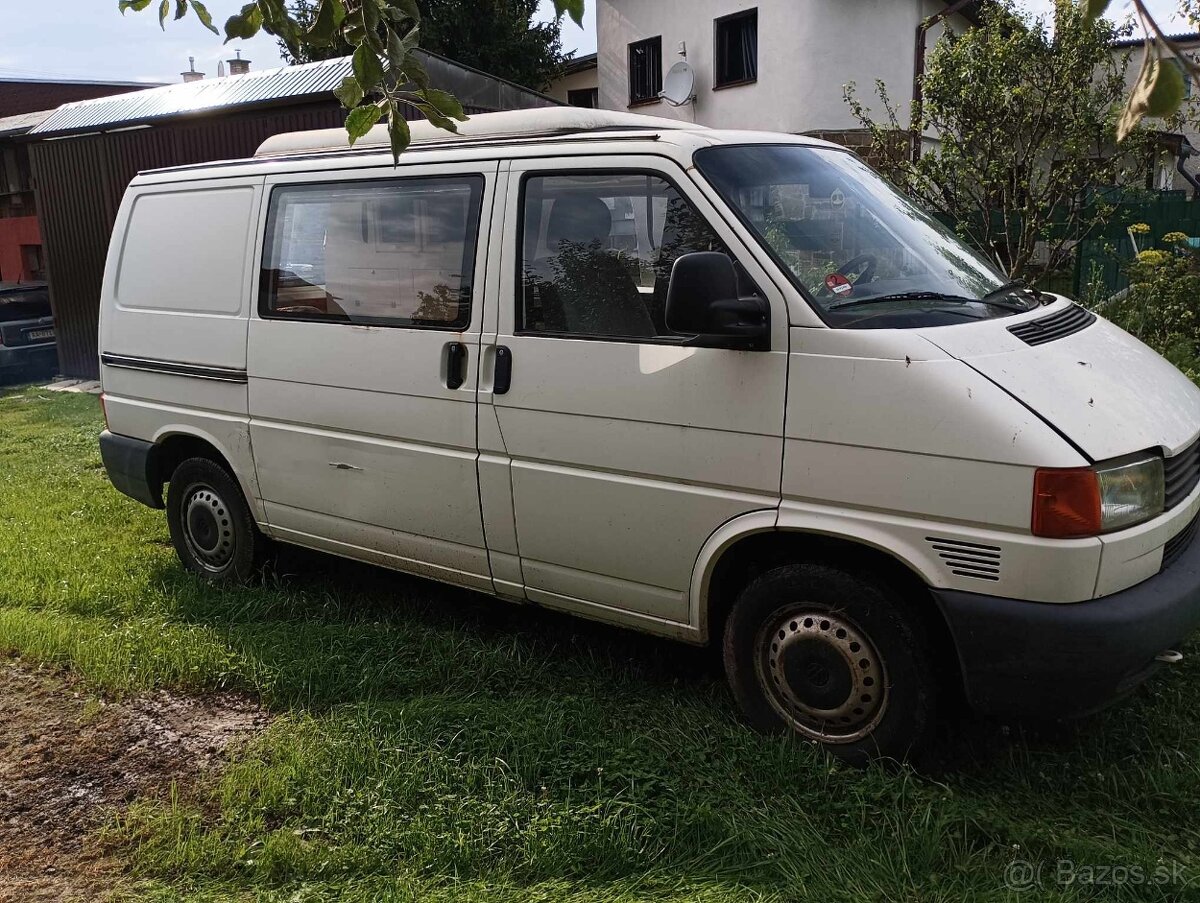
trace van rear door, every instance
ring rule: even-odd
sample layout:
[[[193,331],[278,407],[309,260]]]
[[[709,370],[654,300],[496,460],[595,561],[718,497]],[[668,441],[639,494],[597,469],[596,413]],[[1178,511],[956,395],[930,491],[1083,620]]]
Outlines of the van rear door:
[[[496,172],[495,162],[357,170],[351,174],[279,176],[268,179],[259,299],[249,328],[249,397],[254,457],[271,532],[283,539],[490,591],[492,587],[483,534],[476,467],[476,379],[482,306],[474,288],[482,291],[487,232]]]

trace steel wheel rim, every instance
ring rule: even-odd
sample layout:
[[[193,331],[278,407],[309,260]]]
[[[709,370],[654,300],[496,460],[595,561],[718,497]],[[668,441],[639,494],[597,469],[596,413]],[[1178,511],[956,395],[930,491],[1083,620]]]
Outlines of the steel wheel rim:
[[[884,661],[865,632],[844,614],[821,611],[800,604],[783,607],[766,620],[755,641],[756,668],[761,689],[772,707],[793,730],[810,739],[827,744],[848,744],[868,736],[882,718],[887,706],[889,690]]]
[[[186,545],[194,560],[207,571],[218,573],[226,569],[234,557],[236,546],[235,528],[229,507],[212,487],[202,484],[197,484],[188,488],[184,495],[182,510],[182,531]]]

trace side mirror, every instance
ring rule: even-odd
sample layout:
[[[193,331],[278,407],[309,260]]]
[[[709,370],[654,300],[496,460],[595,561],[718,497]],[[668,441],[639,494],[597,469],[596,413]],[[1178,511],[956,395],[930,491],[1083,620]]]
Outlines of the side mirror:
[[[695,335],[686,344],[699,346],[753,350],[767,350],[769,346],[769,305],[765,299],[754,297],[739,297],[737,275],[733,261],[728,255],[717,252],[695,252],[682,255],[674,261],[668,288],[665,313],[666,326],[674,332]]]

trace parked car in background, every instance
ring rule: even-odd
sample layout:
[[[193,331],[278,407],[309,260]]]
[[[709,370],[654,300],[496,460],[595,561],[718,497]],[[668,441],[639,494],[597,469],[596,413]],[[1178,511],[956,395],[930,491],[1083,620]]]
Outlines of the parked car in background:
[[[1200,619],[1200,389],[1148,347],[1073,302],[1010,282],[845,149],[802,136],[713,130],[618,112],[551,109],[474,116],[457,137],[414,123],[413,145],[394,166],[383,129],[349,147],[343,130],[274,137],[250,160],[143,173],[131,182],[117,217],[103,284],[99,334],[106,422],[100,449],[113,485],[147,505],[163,509],[181,562],[210,582],[249,580],[270,538],[695,643],[721,642],[732,690],[755,727],[796,733],[851,761],[904,756],[929,737],[941,697],[1006,717],[1082,715],[1127,692],[1168,661]]]
[[[54,320],[51,310],[48,285],[44,282],[27,282],[23,283],[0,283],[0,376],[21,372],[35,372],[53,368],[57,363],[57,355]]]

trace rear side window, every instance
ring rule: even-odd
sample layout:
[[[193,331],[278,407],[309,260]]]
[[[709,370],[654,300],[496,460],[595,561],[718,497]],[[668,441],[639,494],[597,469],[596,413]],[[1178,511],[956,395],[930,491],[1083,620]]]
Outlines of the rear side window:
[[[280,187],[271,194],[263,268],[260,313],[267,318],[433,328],[458,329],[469,324],[472,280],[484,179],[478,175]]]

